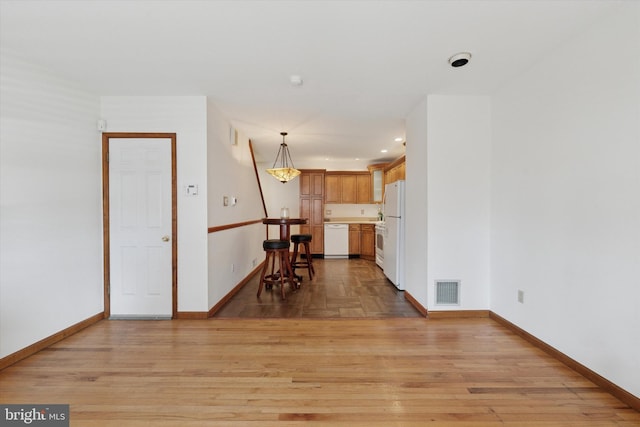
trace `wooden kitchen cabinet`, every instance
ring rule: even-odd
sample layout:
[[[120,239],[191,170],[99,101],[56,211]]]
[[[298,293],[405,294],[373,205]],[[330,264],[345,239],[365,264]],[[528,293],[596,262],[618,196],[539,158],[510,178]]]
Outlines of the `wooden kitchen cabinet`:
[[[357,203],[357,179],[356,175],[340,175],[341,185],[341,203],[346,204],[353,204]]]
[[[328,175],[328,173],[325,177],[325,203],[341,203],[341,177],[338,175]]]
[[[347,204],[370,203],[371,198],[370,175],[366,172],[327,172],[325,176],[325,203],[336,204]]]
[[[384,169],[387,163],[382,163],[380,164],[369,165],[368,168],[370,175],[371,203],[383,203],[385,179]]]
[[[370,174],[360,174],[356,175],[357,184],[356,187],[357,194],[356,195],[356,203],[363,204],[367,204],[372,203],[371,184],[371,179]]]
[[[385,168],[385,174],[384,178],[385,184],[392,183],[398,180],[405,180],[405,172],[406,168],[405,155],[388,164]]]
[[[310,172],[308,173],[304,173],[300,175],[300,195],[309,197],[310,196],[324,196],[324,172],[318,172],[314,173]]]
[[[360,242],[361,236],[361,224],[349,224],[349,255],[360,255],[361,250],[360,246],[361,240]]]
[[[300,234],[312,234],[312,239],[310,249],[312,255],[324,255],[324,208],[325,186],[325,170],[301,170],[300,181],[300,217],[308,219],[308,223],[300,226]]]
[[[375,260],[375,224],[361,224],[360,241],[360,257],[364,259],[371,260]]]
[[[375,261],[375,224],[349,224],[349,256],[358,256],[364,259]]]

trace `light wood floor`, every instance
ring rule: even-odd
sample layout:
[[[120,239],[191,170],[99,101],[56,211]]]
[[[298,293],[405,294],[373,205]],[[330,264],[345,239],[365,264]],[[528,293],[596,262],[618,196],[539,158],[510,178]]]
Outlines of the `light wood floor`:
[[[0,372],[0,403],[70,403],[72,426],[266,426],[274,425],[363,426],[458,426],[640,426],[640,415],[581,376],[490,319],[450,319],[432,320],[421,318],[355,319],[213,319],[205,320],[143,321],[102,321]]]
[[[397,290],[386,278],[383,272],[374,262],[360,259],[313,259],[316,275],[309,281],[306,269],[298,269],[295,273],[303,277],[300,288],[293,291],[289,285],[285,285],[286,300],[281,299],[279,284],[271,290],[263,290],[260,298],[256,298],[260,274],[256,274],[224,307],[214,315],[217,317],[254,318],[273,318],[277,317],[298,318],[352,318],[371,317],[375,318],[398,317],[419,317],[423,316],[404,298],[404,292]]]

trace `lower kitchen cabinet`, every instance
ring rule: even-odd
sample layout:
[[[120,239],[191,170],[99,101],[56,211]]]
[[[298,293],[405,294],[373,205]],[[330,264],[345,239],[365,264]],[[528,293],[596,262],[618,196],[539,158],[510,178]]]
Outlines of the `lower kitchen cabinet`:
[[[362,224],[360,234],[360,257],[369,260],[375,260],[375,224]]]
[[[349,224],[349,255],[360,255],[360,248],[361,228],[360,224]]]
[[[364,259],[375,261],[375,224],[349,224],[349,256],[358,256]]]

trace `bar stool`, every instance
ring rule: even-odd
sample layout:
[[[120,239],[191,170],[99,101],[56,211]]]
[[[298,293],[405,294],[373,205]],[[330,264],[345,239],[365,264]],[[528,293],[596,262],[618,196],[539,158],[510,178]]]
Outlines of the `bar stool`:
[[[260,297],[264,285],[267,289],[271,289],[273,285],[279,281],[281,286],[281,294],[283,301],[285,298],[285,293],[284,288],[285,280],[291,282],[296,288],[300,285],[295,282],[292,267],[289,258],[289,242],[285,240],[273,239],[269,239],[263,241],[263,248],[266,253],[266,259],[261,274],[257,297]],[[279,271],[275,271],[275,261],[277,257],[279,260]],[[271,261],[271,272],[267,274],[270,259]]]
[[[294,275],[295,273],[295,268],[304,268],[308,269],[309,279],[313,279],[313,275],[315,272],[312,261],[312,257],[310,251],[310,243],[312,239],[312,234],[297,234],[291,236],[291,240],[294,244],[294,248],[293,255],[291,260],[291,264]],[[303,245],[305,253],[306,261],[297,261],[299,247],[299,243]]]

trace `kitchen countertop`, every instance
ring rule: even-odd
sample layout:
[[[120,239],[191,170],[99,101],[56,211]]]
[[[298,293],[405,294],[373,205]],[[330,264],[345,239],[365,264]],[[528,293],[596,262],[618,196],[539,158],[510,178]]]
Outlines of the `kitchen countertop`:
[[[324,218],[324,223],[343,224],[372,224],[374,225],[380,222],[377,217],[334,217],[330,218]]]

